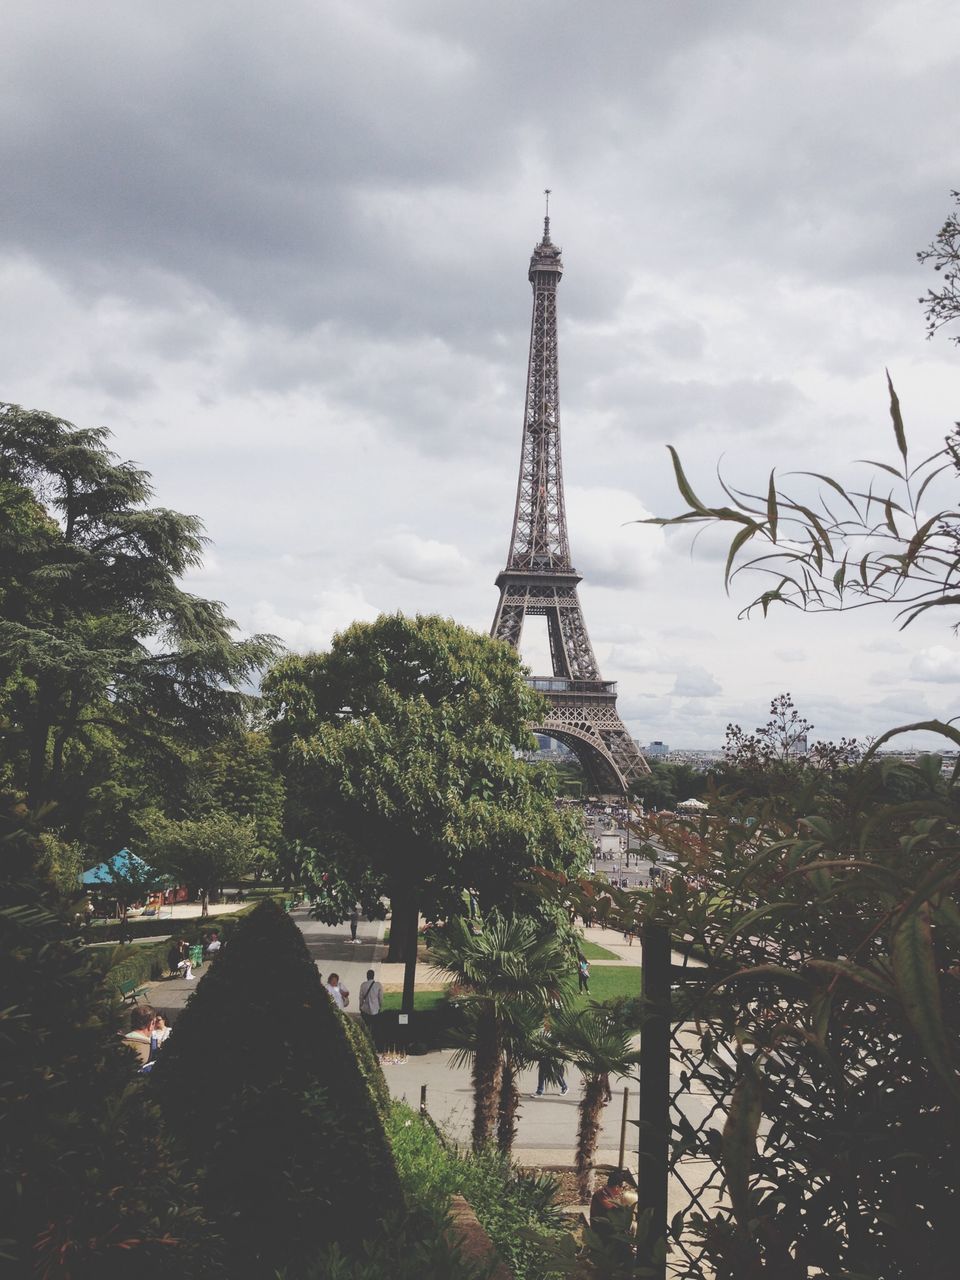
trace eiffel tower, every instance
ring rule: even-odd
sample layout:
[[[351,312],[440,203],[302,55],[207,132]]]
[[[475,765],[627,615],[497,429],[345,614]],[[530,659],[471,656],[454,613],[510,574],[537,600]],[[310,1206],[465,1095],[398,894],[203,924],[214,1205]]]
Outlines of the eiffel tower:
[[[616,710],[616,683],[602,680],[586,628],[577,590],[581,578],[571,563],[561,468],[556,295],[563,268],[559,248],[550,239],[549,190],[542,239],[533,250],[528,275],[534,292],[520,471],[512,534],[506,567],[495,580],[501,592],[491,635],[519,648],[525,616],[546,615],[553,672],[552,677],[531,677],[529,683],[549,700],[550,710],[543,722],[530,728],[563,743],[575,753],[594,793],[620,795],[649,768]]]

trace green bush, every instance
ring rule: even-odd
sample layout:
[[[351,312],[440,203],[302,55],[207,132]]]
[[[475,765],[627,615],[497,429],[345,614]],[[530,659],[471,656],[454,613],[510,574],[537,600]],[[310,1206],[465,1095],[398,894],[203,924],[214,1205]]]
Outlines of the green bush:
[[[394,1162],[368,1085],[361,1074],[342,1017],[332,1005],[298,929],[277,904],[265,900],[241,923],[227,948],[198,985],[156,1065],[150,1081],[169,1125],[200,1172],[200,1202],[225,1235],[236,1275],[268,1275],[285,1266],[295,1275],[325,1246],[337,1243],[349,1252],[358,1248],[377,1218],[401,1206],[401,1195]]]
[[[551,1177],[525,1175],[512,1166],[507,1158],[496,1152],[464,1153],[445,1144],[429,1123],[403,1103],[393,1103],[388,1128],[402,1186],[410,1201],[436,1218],[446,1216],[452,1194],[461,1194],[470,1204],[516,1280],[539,1280],[555,1272],[547,1256],[556,1257],[554,1249],[548,1247],[566,1235],[555,1199],[557,1185]]]
[[[368,1086],[375,1105],[382,1119],[386,1119],[392,1104],[388,1085],[372,1042],[362,1022],[350,1017],[345,1017],[343,1024],[356,1057],[358,1069]]]
[[[135,1056],[120,1044],[120,1019],[99,975],[72,937],[73,927],[59,911],[56,896],[30,872],[30,836],[14,829],[0,846],[3,857],[0,918],[0,1219],[0,1268],[6,1274],[50,1280],[108,1280],[210,1277],[222,1275],[217,1260],[219,1241],[198,1210],[192,1176],[173,1156],[163,1133],[161,1116],[144,1096],[144,1081],[137,1081]]]

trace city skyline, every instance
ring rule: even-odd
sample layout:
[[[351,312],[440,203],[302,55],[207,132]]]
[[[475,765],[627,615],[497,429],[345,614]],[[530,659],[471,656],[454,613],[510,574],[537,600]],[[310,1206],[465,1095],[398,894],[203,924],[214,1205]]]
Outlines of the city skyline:
[[[0,277],[15,321],[0,339],[0,396],[114,433],[113,448],[153,473],[157,503],[201,515],[213,546],[190,588],[223,601],[242,629],[276,631],[292,648],[324,647],[336,629],[383,611],[438,612],[487,631],[516,483],[529,317],[527,262],[540,228],[542,188],[552,187],[551,225],[566,262],[559,342],[565,476],[572,557],[598,661],[634,738],[719,748],[726,723],[763,724],[771,697],[788,690],[819,738],[875,734],[895,724],[960,713],[960,653],[948,619],[927,618],[901,634],[888,613],[736,620],[750,592],[723,593],[721,544],[631,522],[681,509],[665,445],[674,444],[704,497],[720,494],[714,468],[740,483],[762,486],[770,466],[852,475],[854,458],[892,456],[884,367],[891,368],[917,458],[938,447],[955,419],[960,359],[945,335],[926,343],[919,296],[936,281],[915,259],[948,214],[958,179],[952,105],[960,15],[947,3],[812,5],[799,12],[742,0],[719,11],[613,3],[593,13],[571,3],[476,9],[435,3],[289,4],[279,16],[249,5],[167,6],[88,4],[80,11],[14,0],[3,51],[5,215],[0,233]],[[545,669],[546,635],[523,647],[535,675]]]

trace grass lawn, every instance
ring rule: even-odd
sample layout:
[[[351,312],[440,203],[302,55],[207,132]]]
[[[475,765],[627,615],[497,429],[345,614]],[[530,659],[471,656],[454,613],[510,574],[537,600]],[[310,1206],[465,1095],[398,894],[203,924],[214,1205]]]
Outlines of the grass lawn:
[[[616,954],[597,944],[585,939],[581,939],[579,943],[579,951],[585,956],[588,961],[599,960],[616,960],[621,958]]]
[[[421,1011],[433,1009],[445,1000],[445,991],[415,991],[414,1010]],[[389,992],[384,994],[383,1007],[384,1011],[400,1011],[403,993],[397,992]]]
[[[642,974],[640,968],[626,967],[599,967],[591,968],[589,980],[589,993],[581,993],[577,998],[579,1004],[586,1004],[588,1000],[603,1001],[623,996],[638,997],[641,993]]]

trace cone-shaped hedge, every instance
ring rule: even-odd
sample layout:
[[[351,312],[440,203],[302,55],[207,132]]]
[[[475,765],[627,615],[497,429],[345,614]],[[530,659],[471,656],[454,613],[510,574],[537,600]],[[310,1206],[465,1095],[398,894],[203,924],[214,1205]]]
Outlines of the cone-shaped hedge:
[[[402,1199],[392,1155],[368,1085],[362,1077],[341,1016],[330,1001],[298,928],[276,903],[264,902],[240,925],[183,1011],[151,1077],[168,1123],[197,1165],[204,1209],[228,1242],[237,1275],[269,1275],[284,1265],[296,1270],[322,1245],[336,1240],[348,1248],[360,1240],[384,1213],[401,1205]]]

